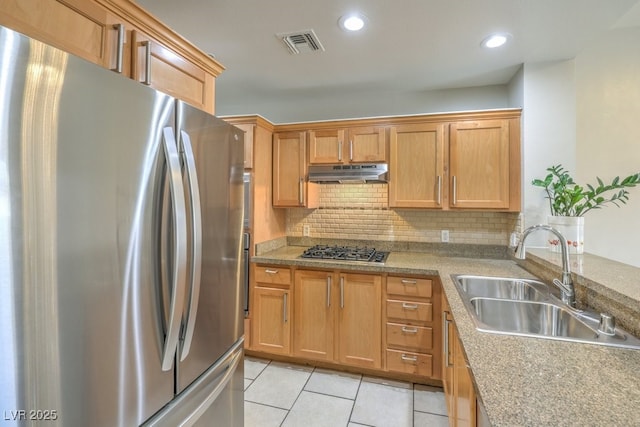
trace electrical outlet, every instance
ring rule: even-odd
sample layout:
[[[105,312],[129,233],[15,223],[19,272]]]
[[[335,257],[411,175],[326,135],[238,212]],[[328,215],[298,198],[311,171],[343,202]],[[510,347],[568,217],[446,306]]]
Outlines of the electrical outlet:
[[[449,230],[441,230],[441,242],[446,243],[450,242],[449,241]]]
[[[306,224],[304,224],[303,227],[303,236],[307,237],[310,236],[310,225]]]

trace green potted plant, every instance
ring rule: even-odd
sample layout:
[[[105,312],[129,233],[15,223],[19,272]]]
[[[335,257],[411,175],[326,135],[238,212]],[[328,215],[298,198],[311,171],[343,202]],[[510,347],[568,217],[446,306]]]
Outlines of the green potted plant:
[[[582,186],[577,184],[566,170],[560,164],[546,169],[549,173],[544,179],[533,179],[532,185],[543,188],[546,192],[551,214],[548,218],[548,224],[562,233],[566,238],[572,253],[584,253],[584,214],[593,209],[599,209],[609,204],[615,205],[619,207],[627,202],[629,195],[627,188],[634,187],[640,183],[640,173],[630,175],[623,179],[617,176],[609,184],[605,184],[598,176],[596,186],[589,184]],[[549,241],[550,249],[555,252],[560,251],[559,243],[555,238]]]

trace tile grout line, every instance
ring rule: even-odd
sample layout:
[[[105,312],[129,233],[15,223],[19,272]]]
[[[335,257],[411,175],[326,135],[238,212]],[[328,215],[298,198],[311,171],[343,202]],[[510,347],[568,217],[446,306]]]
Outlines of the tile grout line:
[[[351,409],[348,420],[347,421],[347,426],[351,421],[352,423],[352,418],[354,410],[355,410],[355,406],[357,399],[358,395],[360,392],[360,388],[361,388],[364,376],[360,374],[360,377],[357,390],[354,397],[353,402],[354,402]]]
[[[313,368],[308,377],[290,408],[287,412],[287,413],[279,427],[282,427],[286,420],[290,414],[291,411],[300,397],[300,396],[305,389],[311,377],[316,370],[318,368],[314,367]]]
[[[347,425],[350,423],[367,427],[375,427],[368,424],[358,423],[352,419],[355,409],[355,405],[362,388],[362,385],[365,380],[363,375],[359,376],[357,389],[354,398],[345,397],[317,391],[306,390],[314,373],[318,373],[318,367],[313,367],[294,401],[289,409],[262,403],[250,400],[244,400],[253,404],[280,410],[287,412],[279,426],[282,427],[290,415],[292,409],[299,400],[301,396],[302,392],[306,391],[311,394],[321,396],[325,396],[338,399],[352,401],[351,410],[347,421]],[[440,413],[430,412],[427,410],[416,410],[416,384],[412,383],[408,389],[411,393],[411,426],[415,425],[417,413],[440,417],[444,418],[448,420],[448,415],[444,415]],[[251,382],[247,388],[251,387],[255,381],[257,381],[271,364],[274,361],[264,359],[265,365],[253,379],[247,378]],[[381,383],[381,385],[395,387],[391,384]],[[289,364],[293,366],[296,364]]]

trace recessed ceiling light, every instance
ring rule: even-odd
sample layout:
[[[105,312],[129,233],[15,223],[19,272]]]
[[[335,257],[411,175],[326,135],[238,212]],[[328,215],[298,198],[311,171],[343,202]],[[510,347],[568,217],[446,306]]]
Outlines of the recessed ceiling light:
[[[344,15],[339,19],[338,23],[340,28],[347,31],[359,31],[364,28],[366,22],[366,18],[364,15],[357,13],[350,14]]]
[[[493,34],[485,38],[482,42],[482,46],[488,48],[496,48],[501,46],[505,44],[509,38],[509,34],[503,33],[498,34]]]

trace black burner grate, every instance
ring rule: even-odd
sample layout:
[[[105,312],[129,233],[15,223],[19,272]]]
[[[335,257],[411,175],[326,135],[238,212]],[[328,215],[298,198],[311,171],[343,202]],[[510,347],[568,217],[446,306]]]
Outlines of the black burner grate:
[[[383,251],[378,251],[374,248],[369,247],[349,246],[338,246],[316,245],[304,251],[300,258],[316,259],[354,261],[384,263],[389,255],[389,252]]]

